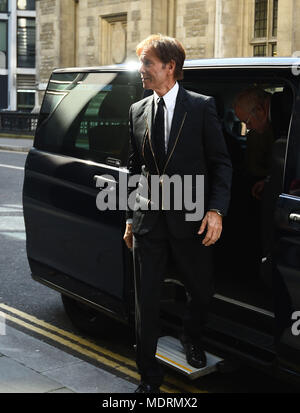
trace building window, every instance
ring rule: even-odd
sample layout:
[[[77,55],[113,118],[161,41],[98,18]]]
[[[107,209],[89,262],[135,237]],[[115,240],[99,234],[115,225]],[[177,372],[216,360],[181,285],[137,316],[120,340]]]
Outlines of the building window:
[[[6,69],[7,67],[7,21],[0,21],[0,69]]]
[[[17,91],[17,110],[20,111],[25,112],[32,111],[35,105],[35,91],[33,90],[26,91],[20,90],[22,91]]]
[[[278,11],[278,0],[255,0],[254,5],[254,22],[253,39],[251,43],[253,47],[253,56],[277,56],[277,41]]]
[[[278,0],[273,0],[273,17],[272,32],[272,36],[275,37],[277,36],[278,18]]]
[[[17,29],[17,66],[21,68],[35,68],[35,19],[31,18],[18,18]]]
[[[4,12],[8,11],[8,0],[0,0],[0,12]]]
[[[35,0],[18,0],[17,2],[17,6],[18,10],[35,10]]]
[[[262,44],[258,45],[255,45],[254,48],[254,54],[253,52],[254,57],[262,57],[267,55],[267,48],[266,44]]]
[[[268,1],[266,0],[256,0],[255,3],[255,14],[254,33],[254,37],[257,38],[266,37],[267,33],[267,19],[268,5]]]

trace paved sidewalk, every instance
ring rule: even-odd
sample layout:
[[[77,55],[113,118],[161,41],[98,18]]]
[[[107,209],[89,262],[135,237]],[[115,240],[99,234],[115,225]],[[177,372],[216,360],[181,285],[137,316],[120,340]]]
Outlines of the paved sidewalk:
[[[33,139],[29,139],[13,138],[8,137],[6,138],[0,137],[0,149],[6,150],[17,151],[28,152],[32,146],[33,144]]]
[[[6,326],[5,330],[5,334],[0,335],[0,393],[132,393],[136,387],[136,385],[113,374],[92,365],[82,360],[44,342],[26,334],[10,326]]]

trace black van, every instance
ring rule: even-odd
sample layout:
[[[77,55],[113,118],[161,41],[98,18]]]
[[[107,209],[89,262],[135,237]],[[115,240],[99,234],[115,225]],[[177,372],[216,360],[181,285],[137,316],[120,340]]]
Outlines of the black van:
[[[215,294],[212,301],[210,317],[204,340],[205,349],[223,359],[231,359],[252,364],[273,374],[295,379],[300,378],[300,81],[299,72],[300,58],[245,58],[186,61],[184,68],[184,78],[181,82],[185,88],[214,97],[233,165],[232,199],[228,215],[224,219],[223,235],[215,247]],[[75,325],[90,333],[99,333],[109,327],[111,317],[131,325],[134,318],[134,298],[132,256],[123,241],[125,222],[125,211],[120,209],[99,211],[95,203],[100,189],[96,186],[99,179],[111,176],[117,181],[127,179],[128,125],[129,106],[144,96],[139,74],[132,66],[122,65],[108,67],[57,69],[51,75],[41,108],[34,144],[26,160],[23,193],[23,202],[27,241],[27,253],[33,279],[61,292],[66,311]],[[267,155],[272,161],[262,200],[258,201],[250,196],[251,178],[245,171],[246,128],[236,117],[231,105],[238,92],[255,84],[272,94],[270,117],[274,134],[274,144]],[[161,318],[166,329],[176,336],[187,297],[177,272],[171,265],[165,283],[161,306]]]

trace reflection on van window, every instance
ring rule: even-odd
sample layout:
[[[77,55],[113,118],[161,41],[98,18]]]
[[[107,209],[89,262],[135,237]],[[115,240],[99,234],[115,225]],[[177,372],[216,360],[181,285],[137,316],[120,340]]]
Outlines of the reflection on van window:
[[[41,109],[41,119],[37,128],[35,144],[37,148],[99,162],[108,163],[112,160],[123,165],[126,161],[128,149],[128,115],[131,104],[140,99],[142,92],[141,82],[136,73],[101,73],[59,73],[53,74],[50,80]]]

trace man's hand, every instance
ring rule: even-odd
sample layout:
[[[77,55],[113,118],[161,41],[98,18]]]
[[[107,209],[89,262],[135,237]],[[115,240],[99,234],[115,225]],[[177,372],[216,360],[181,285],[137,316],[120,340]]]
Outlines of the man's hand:
[[[253,197],[259,200],[261,199],[261,198],[265,183],[265,180],[263,180],[256,182],[253,186],[251,192]]]
[[[123,237],[123,238],[125,242],[127,247],[130,249],[133,247],[133,239],[132,228],[132,224],[126,224],[125,233]]]
[[[203,245],[208,246],[212,245],[220,238],[222,230],[222,217],[216,212],[212,211],[208,211],[202,221],[202,223],[198,232],[200,236],[204,231],[206,227],[207,229],[206,235],[202,242]]]

